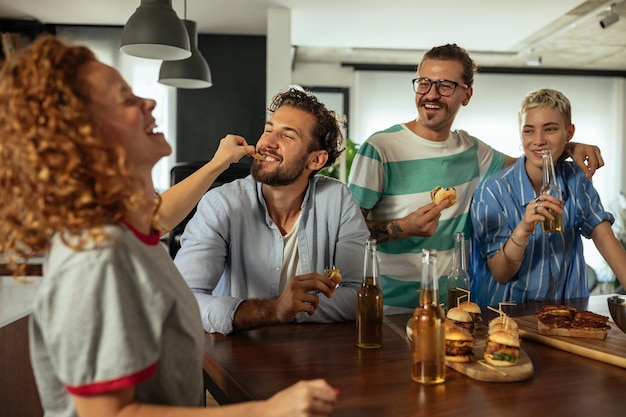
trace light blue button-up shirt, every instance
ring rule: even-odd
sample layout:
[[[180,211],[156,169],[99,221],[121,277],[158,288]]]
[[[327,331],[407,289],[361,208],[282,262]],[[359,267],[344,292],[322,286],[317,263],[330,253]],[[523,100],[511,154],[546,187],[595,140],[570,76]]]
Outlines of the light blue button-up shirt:
[[[278,296],[283,257],[283,236],[269,215],[261,189],[261,185],[249,176],[208,191],[199,203],[196,212],[187,225],[181,239],[181,248],[176,255],[175,263],[198,301],[204,329],[209,332],[232,333],[235,310],[246,299],[268,299]],[[296,322],[335,322],[355,319],[356,292],[362,280],[365,241],[370,236],[362,214],[347,187],[339,181],[315,175],[310,181],[303,202],[297,240],[300,268],[302,274],[314,272],[322,273],[325,267],[334,265],[341,270],[343,279],[331,299],[320,293],[320,303],[314,314],[298,313]]]
[[[592,183],[577,166],[570,162],[555,163],[557,181],[563,192],[564,204],[564,231],[560,233],[543,233],[539,223],[529,239],[519,271],[505,285],[495,281],[487,264],[487,259],[494,255],[504,244],[523,217],[526,207],[536,196],[524,166],[525,157],[521,157],[515,164],[488,179],[475,191],[470,209],[473,231],[471,258],[471,297],[480,305],[496,305],[502,301],[528,302],[585,297],[589,295],[581,235],[589,238],[594,228],[603,221],[614,222],[614,216],[604,210],[598,194]]]

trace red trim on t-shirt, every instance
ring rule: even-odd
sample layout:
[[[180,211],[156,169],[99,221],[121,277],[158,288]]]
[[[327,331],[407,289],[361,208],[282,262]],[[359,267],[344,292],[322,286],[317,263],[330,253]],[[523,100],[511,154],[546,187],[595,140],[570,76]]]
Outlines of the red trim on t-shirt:
[[[150,245],[156,245],[160,243],[160,233],[155,230],[150,233],[152,234],[147,235],[138,230],[134,226],[127,222],[123,221],[124,224],[132,231],[134,235],[144,243]]]
[[[149,378],[156,372],[157,365],[154,363],[148,367],[133,374],[121,377],[117,379],[113,380],[92,383],[87,385],[75,386],[65,385],[66,389],[70,394],[84,396],[96,395],[122,389],[137,385]]]

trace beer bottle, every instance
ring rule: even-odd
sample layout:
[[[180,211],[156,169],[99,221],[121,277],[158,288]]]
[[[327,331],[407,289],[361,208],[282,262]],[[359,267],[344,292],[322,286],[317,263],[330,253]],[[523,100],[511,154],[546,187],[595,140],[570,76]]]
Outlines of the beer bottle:
[[[383,294],[379,282],[380,278],[375,239],[367,239],[365,246],[365,252],[363,276],[361,287],[357,292],[356,301],[356,318],[357,346],[360,348],[373,349],[382,347],[383,337]]]
[[[443,383],[445,379],[445,352],[444,323],[445,315],[443,309],[438,302],[438,288],[437,251],[433,249],[423,249],[422,254],[423,267],[419,303],[413,314],[412,323],[412,380],[427,385]]]
[[[562,191],[557,183],[551,150],[541,150],[542,156],[542,163],[543,183],[540,192],[554,197],[561,202],[561,208],[563,205]],[[555,213],[552,209],[548,209],[549,213],[554,217],[554,221],[546,218],[542,225],[542,230],[544,233],[555,232],[562,232],[564,228],[563,214]]]
[[[468,294],[460,289],[469,290],[469,275],[467,271],[467,263],[465,245],[465,238],[463,232],[457,232],[454,236],[454,248],[452,266],[447,278],[447,308],[457,307],[459,298],[465,296],[465,301],[469,301]]]

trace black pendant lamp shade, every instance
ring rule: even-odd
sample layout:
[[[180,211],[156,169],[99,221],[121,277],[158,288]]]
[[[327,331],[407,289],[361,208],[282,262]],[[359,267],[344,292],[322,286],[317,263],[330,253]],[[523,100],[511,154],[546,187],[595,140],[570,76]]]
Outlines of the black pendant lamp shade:
[[[181,88],[192,89],[207,88],[212,85],[211,74],[208,64],[197,47],[197,43],[198,39],[196,22],[188,20],[182,20],[188,32],[191,43],[191,49],[192,55],[188,58],[176,61],[164,61],[160,67],[159,78],[159,83]]]
[[[191,55],[190,40],[185,26],[173,10],[171,0],[141,0],[140,5],[126,23],[121,36],[121,51],[129,55],[144,58],[166,60],[178,60],[187,58]]]

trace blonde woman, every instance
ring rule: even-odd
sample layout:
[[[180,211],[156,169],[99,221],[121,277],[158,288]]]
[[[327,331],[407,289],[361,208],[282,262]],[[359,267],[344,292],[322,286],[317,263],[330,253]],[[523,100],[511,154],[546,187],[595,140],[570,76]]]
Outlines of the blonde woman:
[[[542,193],[542,150],[551,150],[554,161],[557,161],[574,135],[575,127],[571,120],[571,105],[564,93],[551,89],[539,89],[526,96],[522,102],[519,117],[520,134],[524,156],[513,165],[485,181],[474,194],[471,209],[474,243],[472,281],[472,293],[481,305],[495,305],[504,301],[526,302],[531,301],[552,301],[589,296],[581,236],[591,238],[622,284],[626,283],[626,253],[610,228],[615,216],[605,210],[592,183],[572,162],[559,162],[555,164],[556,179],[563,193],[563,205],[553,197]],[[549,210],[563,215],[565,229],[557,233],[543,233],[539,223],[554,219]]]

